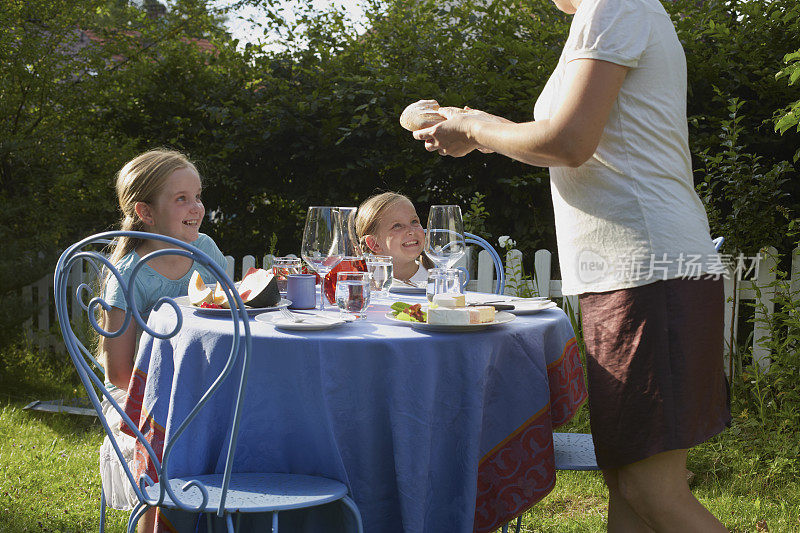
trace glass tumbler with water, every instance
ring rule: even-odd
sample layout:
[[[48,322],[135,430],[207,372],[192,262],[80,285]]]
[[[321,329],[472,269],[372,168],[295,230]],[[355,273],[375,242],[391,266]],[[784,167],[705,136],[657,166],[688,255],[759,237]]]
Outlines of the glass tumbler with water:
[[[459,269],[453,269],[433,268],[428,271],[428,276],[426,288],[426,294],[428,301],[432,301],[435,294],[452,293],[464,293],[463,289],[466,282],[466,272]]]
[[[357,318],[362,319],[366,318],[366,310],[369,304],[371,291],[370,286],[371,282],[369,272],[339,272],[337,275],[337,281],[335,295],[336,299],[336,303],[342,313],[349,313],[354,314]]]
[[[302,266],[300,258],[294,257],[276,257],[273,262],[273,272],[277,278],[277,282],[278,288],[281,293],[285,293],[287,289],[287,280],[289,275],[302,273]]]
[[[366,261],[371,280],[371,291],[379,291],[388,290],[392,282],[393,270],[393,264],[391,256],[370,255],[366,257]]]

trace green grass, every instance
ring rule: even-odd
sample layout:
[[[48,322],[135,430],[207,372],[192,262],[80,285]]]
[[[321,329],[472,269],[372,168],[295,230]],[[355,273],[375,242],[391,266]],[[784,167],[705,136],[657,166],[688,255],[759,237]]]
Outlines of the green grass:
[[[98,530],[100,484],[98,451],[103,438],[103,429],[94,417],[57,414],[23,410],[24,406],[34,400],[68,399],[77,395],[78,388],[76,374],[63,358],[50,355],[42,357],[27,350],[11,349],[0,354],[0,533],[32,532],[85,532]],[[124,532],[128,513],[111,510],[107,515],[107,532]]]
[[[95,418],[28,411],[21,409],[33,399],[69,398],[77,394],[74,373],[60,357],[52,356],[40,357],[30,351],[15,349],[0,353],[0,532],[95,532],[99,523],[99,495],[98,450],[103,438],[101,427]],[[695,474],[691,484],[694,494],[734,532],[800,532],[800,459],[783,456],[783,450],[794,450],[800,437],[800,428],[789,430],[777,423],[774,428],[757,425],[745,412],[737,414],[732,429],[690,452],[688,468]],[[552,492],[523,517],[523,532],[604,532],[608,495],[598,472],[559,472],[556,486]],[[107,532],[125,532],[127,512],[108,510]],[[588,431],[588,419],[585,407],[563,431]]]

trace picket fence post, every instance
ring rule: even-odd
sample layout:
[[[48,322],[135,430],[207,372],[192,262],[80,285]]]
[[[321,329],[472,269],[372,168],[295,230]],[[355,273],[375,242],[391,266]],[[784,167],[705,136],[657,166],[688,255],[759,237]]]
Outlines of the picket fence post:
[[[774,312],[775,285],[772,283],[776,280],[777,260],[777,251],[773,246],[760,251],[760,261],[757,276],[754,282],[760,291],[760,303],[756,307],[753,340],[753,358],[762,370],[768,369],[770,362],[770,351],[768,347],[763,346],[763,342],[769,338],[770,330],[768,322],[769,318]]]
[[[506,255],[506,263],[505,267],[506,281],[505,294],[513,296],[517,296],[520,291],[520,285],[522,282],[522,253],[516,249],[511,249]]]
[[[735,341],[737,337],[738,323],[739,296],[742,283],[740,273],[736,272],[736,279],[729,277],[723,278],[724,290],[724,307],[723,344],[724,370],[726,375],[730,376],[730,370],[731,358],[734,357]]]
[[[255,267],[255,257],[251,255],[245,255],[242,259],[241,280],[249,269]]]
[[[43,350],[49,346],[50,337],[50,323],[49,319],[50,307],[49,303],[51,299],[49,295],[53,292],[54,282],[54,274],[52,273],[44,277],[36,283],[37,293],[38,323],[38,328],[40,332],[37,342],[39,350]]]
[[[534,257],[534,273],[535,271],[534,282],[536,285],[536,291],[538,295],[546,298],[550,298],[551,288],[552,253],[547,250],[541,249],[535,252]]]
[[[489,293],[494,292],[494,263],[489,252],[485,250],[481,250],[478,254],[477,277],[477,292],[482,292]]]

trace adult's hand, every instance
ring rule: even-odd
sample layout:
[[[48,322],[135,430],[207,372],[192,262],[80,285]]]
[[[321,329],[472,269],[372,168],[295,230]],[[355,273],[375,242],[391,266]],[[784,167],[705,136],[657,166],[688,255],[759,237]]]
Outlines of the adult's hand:
[[[476,149],[484,153],[493,153],[491,149],[477,143],[471,133],[471,129],[476,122],[513,123],[509,120],[482,111],[469,108],[441,107],[437,112],[447,120],[431,127],[413,132],[414,138],[424,141],[426,150],[431,151],[436,151],[441,155],[449,155],[455,157],[461,157]]]
[[[547,167],[558,166],[577,167],[586,162],[594,153],[600,141],[606,123],[629,68],[617,64],[595,59],[578,59],[567,64],[566,76],[569,81],[567,93],[558,109],[551,118],[537,121],[517,123],[477,110],[450,108],[440,108],[440,113],[448,119],[432,127],[414,132],[414,138],[425,141],[426,150],[459,157],[477,149],[484,151],[494,151],[530,165]]]

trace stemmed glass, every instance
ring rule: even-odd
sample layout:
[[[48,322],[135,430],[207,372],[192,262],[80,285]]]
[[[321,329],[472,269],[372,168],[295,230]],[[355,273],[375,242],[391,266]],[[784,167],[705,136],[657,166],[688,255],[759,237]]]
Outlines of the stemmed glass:
[[[425,252],[438,268],[448,269],[453,267],[466,252],[466,244],[463,232],[463,222],[460,207],[456,205],[435,205],[430,208],[427,224],[427,230],[425,244]]]
[[[341,262],[345,255],[345,243],[342,237],[343,231],[341,216],[338,207],[318,206],[310,206],[308,210],[307,217],[304,229],[301,248],[301,255],[311,268],[319,274],[321,279],[320,296],[320,310],[324,310],[325,288],[325,277],[328,272]]]

